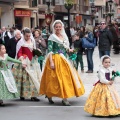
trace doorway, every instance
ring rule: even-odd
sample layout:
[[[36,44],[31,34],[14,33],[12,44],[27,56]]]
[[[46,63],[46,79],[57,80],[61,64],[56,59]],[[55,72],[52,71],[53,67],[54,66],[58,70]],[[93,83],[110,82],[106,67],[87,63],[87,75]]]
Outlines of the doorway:
[[[15,17],[15,27],[20,30],[22,30],[23,24],[23,19],[20,17]]]

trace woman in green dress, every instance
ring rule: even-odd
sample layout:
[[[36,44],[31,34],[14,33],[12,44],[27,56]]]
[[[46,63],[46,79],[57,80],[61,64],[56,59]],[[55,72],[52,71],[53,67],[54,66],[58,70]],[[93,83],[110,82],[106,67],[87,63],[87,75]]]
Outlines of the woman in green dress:
[[[16,60],[10,57],[6,54],[6,50],[4,45],[0,44],[0,106],[3,106],[4,105],[3,102],[4,99],[11,99],[18,98],[19,96],[15,82],[14,78],[10,69],[8,68],[7,63],[9,61],[21,64],[22,63],[18,60]]]

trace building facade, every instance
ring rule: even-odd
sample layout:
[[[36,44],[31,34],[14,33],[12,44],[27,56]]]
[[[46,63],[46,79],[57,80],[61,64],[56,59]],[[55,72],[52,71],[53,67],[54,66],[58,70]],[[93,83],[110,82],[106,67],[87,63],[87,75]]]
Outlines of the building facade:
[[[89,0],[83,0],[85,1],[81,0],[74,0],[74,4],[72,9],[70,11],[70,23],[72,27],[80,27],[82,25],[86,25],[87,23],[91,23],[91,13],[89,12],[90,8],[89,4]],[[56,3],[54,11],[55,13],[55,19],[60,19],[67,25],[68,16],[68,12],[64,5],[65,0],[56,0]]]
[[[16,0],[0,0],[0,29],[3,25],[4,26],[8,28],[14,25],[14,18],[13,9],[13,5],[15,1]]]

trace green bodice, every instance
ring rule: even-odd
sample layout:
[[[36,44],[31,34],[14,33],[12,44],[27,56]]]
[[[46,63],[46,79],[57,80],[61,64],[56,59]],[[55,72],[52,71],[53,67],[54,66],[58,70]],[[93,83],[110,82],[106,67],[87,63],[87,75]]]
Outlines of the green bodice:
[[[51,52],[53,52],[53,54],[57,54],[62,53],[66,56],[67,51],[62,44],[57,43],[53,41],[49,40],[48,43],[48,53]]]

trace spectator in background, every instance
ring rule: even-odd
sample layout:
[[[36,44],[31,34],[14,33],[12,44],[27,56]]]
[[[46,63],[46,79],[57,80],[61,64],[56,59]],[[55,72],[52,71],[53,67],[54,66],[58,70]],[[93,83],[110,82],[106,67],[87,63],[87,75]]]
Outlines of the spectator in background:
[[[79,34],[76,33],[74,36],[74,49],[77,49],[77,55],[76,62],[76,66],[75,66],[78,71],[79,62],[80,62],[81,70],[81,72],[84,72],[84,68],[83,59],[82,54],[83,56],[82,52],[83,54],[82,42],[80,38],[79,39]]]
[[[119,41],[120,33],[118,29],[117,23],[114,21],[112,21],[112,23],[109,27],[112,34],[114,38],[113,40],[113,44],[114,54],[119,54]]]
[[[9,41],[12,37],[10,33],[10,32],[7,31],[5,27],[2,27],[2,44],[4,44],[6,49],[7,54],[8,52],[8,43]]]
[[[85,34],[85,27],[83,26],[81,26],[79,31],[78,32],[80,38],[83,38]]]
[[[99,27],[97,26],[95,26],[93,30],[94,38],[96,38],[96,45],[97,47],[99,33]]]
[[[0,28],[0,44],[2,44],[2,30]]]
[[[99,36],[99,40],[98,44],[99,54],[100,58],[105,55],[109,55],[110,56],[111,47],[113,39],[112,32],[111,34],[110,30],[108,30],[107,26],[105,21],[103,21],[99,24],[102,25],[100,27]]]
[[[86,54],[88,67],[88,71],[85,73],[93,73],[93,66],[94,68],[93,61],[93,56],[94,48],[85,48],[86,50]],[[94,38],[93,31],[93,27],[91,25],[87,25],[85,29],[85,36],[84,36],[89,42],[93,42]]]
[[[38,29],[37,28],[34,32],[34,37],[36,44],[36,48],[41,50],[42,54],[43,55],[39,57],[38,60],[40,64],[41,71],[42,71],[43,61],[44,58],[46,54],[46,50],[47,46],[45,41],[42,37],[41,31]]]
[[[8,42],[8,55],[13,58],[15,58],[16,54],[16,46],[18,42],[21,38],[21,31],[20,30],[16,30],[14,33],[15,37],[11,38]]]
[[[15,36],[14,31],[17,29],[15,27],[11,27],[10,30],[11,37],[14,37]]]

